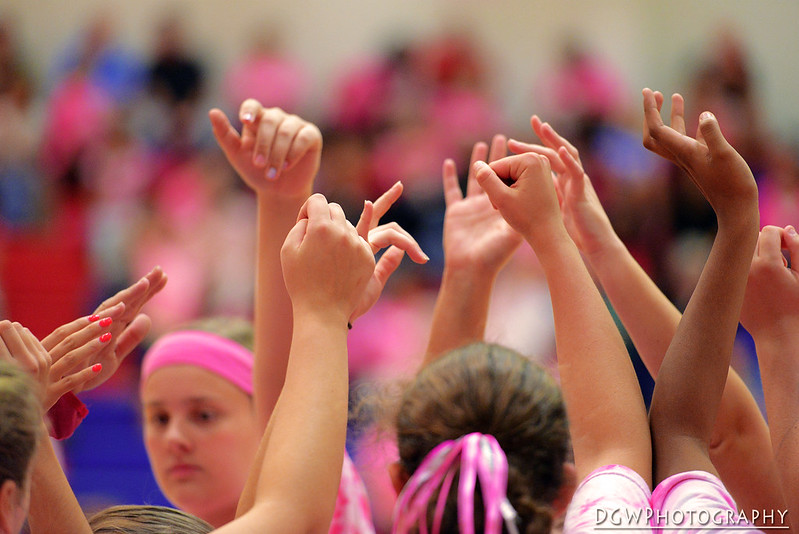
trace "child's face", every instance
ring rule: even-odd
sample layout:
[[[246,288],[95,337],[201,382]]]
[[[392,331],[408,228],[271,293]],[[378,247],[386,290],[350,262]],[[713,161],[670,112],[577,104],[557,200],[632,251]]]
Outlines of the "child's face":
[[[142,401],[144,409],[144,441],[155,477],[165,496],[177,507],[204,519],[215,526],[233,519],[238,499],[246,481],[250,465],[255,455],[261,436],[257,426],[251,399],[247,394],[226,380],[204,369],[189,365],[174,365],[157,370],[147,379],[142,391]]]

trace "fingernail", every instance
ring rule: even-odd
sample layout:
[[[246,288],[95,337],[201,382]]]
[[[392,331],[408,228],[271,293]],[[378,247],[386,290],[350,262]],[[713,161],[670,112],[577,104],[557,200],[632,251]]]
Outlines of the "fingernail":
[[[89,316],[88,320],[91,322],[93,322],[97,321],[100,317],[98,314],[94,314],[90,316]]]
[[[245,122],[252,122],[254,119],[254,115],[250,112],[245,112],[242,116],[242,120]]]
[[[102,327],[106,327],[112,324],[112,319],[111,317],[107,317],[100,320],[99,325]]]
[[[273,179],[276,177],[277,171],[274,167],[270,167],[266,174],[267,178],[269,179]]]
[[[266,158],[261,154],[257,154],[255,158],[254,159],[254,164],[258,167],[262,167],[264,166],[266,162]]]
[[[95,373],[99,373],[102,369],[102,364],[98,363],[96,364],[94,364],[91,369]]]
[[[106,332],[100,336],[99,341],[102,343],[106,343],[111,340],[112,335],[110,332]]]
[[[429,261],[430,259],[428,255],[424,253],[423,252],[423,256],[425,260],[425,261]]]
[[[793,226],[788,226],[786,229],[788,234],[792,236],[796,236],[798,234]]]
[[[700,121],[705,120],[709,120],[714,118],[714,116],[711,112],[707,111],[706,111],[701,114],[699,119]]]

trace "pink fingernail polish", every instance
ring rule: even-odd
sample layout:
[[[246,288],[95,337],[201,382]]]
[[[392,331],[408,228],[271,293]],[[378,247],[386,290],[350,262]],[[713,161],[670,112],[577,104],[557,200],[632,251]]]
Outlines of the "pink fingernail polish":
[[[106,343],[111,340],[112,335],[110,332],[106,332],[100,336],[99,341],[102,343]]]
[[[254,120],[254,116],[251,112],[247,112],[242,115],[243,122],[251,122]]]
[[[98,363],[96,364],[94,364],[91,369],[95,373],[99,373],[102,369],[102,364]]]
[[[112,322],[112,318],[110,317],[106,317],[99,321],[99,325],[104,328],[109,326]]]
[[[273,179],[276,177],[277,171],[274,167],[270,167],[266,175],[268,179]]]
[[[93,322],[97,321],[100,317],[98,314],[94,314],[90,316],[89,316],[88,320],[91,322]]]
[[[254,164],[258,167],[263,167],[266,162],[266,158],[261,154],[257,154],[254,160]]]

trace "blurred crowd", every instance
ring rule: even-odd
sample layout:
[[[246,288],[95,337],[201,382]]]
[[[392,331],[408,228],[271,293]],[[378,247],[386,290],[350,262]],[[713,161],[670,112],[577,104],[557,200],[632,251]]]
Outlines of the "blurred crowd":
[[[403,198],[387,215],[413,234],[433,261],[422,267],[405,261],[378,305],[354,329],[350,340],[353,378],[391,377],[413,368],[424,347],[442,264],[441,237],[444,207],[440,170],[444,158],[454,158],[464,181],[472,144],[500,132],[521,140],[533,140],[531,130],[510,131],[511,120],[492,82],[496,77],[485,51],[462,34],[441,34],[394,45],[342,65],[330,87],[316,87],[307,68],[284,50],[276,32],[255,37],[247,53],[225,67],[221,82],[210,84],[208,61],[189,46],[180,18],[166,18],[154,27],[149,56],[127,49],[116,38],[113,18],[99,15],[60,49],[44,80],[33,76],[12,22],[0,20],[0,315],[23,323],[39,336],[92,309],[100,301],[159,264],[169,276],[168,286],[145,310],[153,318],[153,337],[200,316],[252,316],[255,221],[254,197],[237,178],[212,138],[207,113],[210,104],[235,117],[241,100],[250,97],[308,118],[309,103],[323,90],[331,105],[315,120],[324,134],[324,150],[317,188],[355,220],[365,199],[374,199],[398,179],[406,185]],[[680,170],[647,153],[641,145],[640,88],[628,84],[617,66],[593,53],[589,44],[565,39],[556,67],[529,89],[529,114],[537,113],[575,144],[617,232],[663,290],[680,308],[687,302],[712,241],[716,216]],[[713,110],[726,136],[752,167],[760,188],[761,225],[799,224],[799,151],[789,142],[776,138],[762,119],[755,75],[744,46],[732,31],[721,31],[707,49],[699,51],[685,88],[689,132],[695,130],[699,111]],[[530,253],[520,252],[499,279],[487,335],[547,362],[555,349],[547,293]],[[756,367],[744,349],[736,365],[758,395]],[[135,384],[136,357],[130,357],[131,372],[127,376]]]

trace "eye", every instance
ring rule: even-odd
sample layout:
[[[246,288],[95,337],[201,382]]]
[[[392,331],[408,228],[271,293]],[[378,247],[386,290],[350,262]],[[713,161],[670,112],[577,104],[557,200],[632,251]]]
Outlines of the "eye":
[[[165,412],[155,412],[148,417],[148,423],[153,425],[162,427],[166,426],[169,422],[170,418],[169,414]]]
[[[213,422],[217,418],[218,414],[214,411],[207,409],[201,409],[193,412],[192,417],[197,423],[203,424]]]

